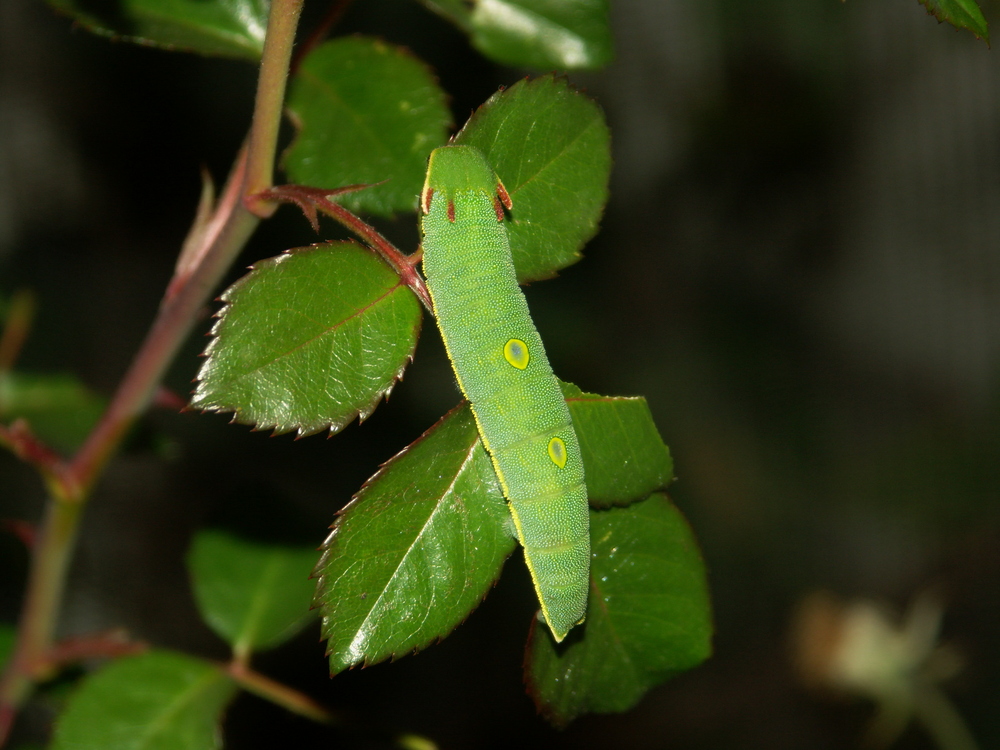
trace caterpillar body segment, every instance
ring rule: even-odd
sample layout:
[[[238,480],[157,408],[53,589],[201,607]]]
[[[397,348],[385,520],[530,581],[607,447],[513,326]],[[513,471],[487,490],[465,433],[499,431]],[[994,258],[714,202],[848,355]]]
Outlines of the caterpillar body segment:
[[[421,196],[424,272],[438,323],[456,378],[474,413],[481,438],[489,454],[506,498],[544,616],[556,641],[561,641],[572,627],[584,619],[589,585],[590,540],[587,494],[579,445],[570,415],[517,281],[504,223],[504,207],[511,208],[510,197],[480,151],[468,146],[445,146],[431,153],[425,186]]]

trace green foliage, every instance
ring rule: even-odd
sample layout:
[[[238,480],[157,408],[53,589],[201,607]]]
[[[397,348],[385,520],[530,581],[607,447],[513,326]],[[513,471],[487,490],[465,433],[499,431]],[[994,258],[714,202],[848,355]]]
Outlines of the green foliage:
[[[469,615],[498,577],[504,560],[515,547],[505,500],[467,404],[451,412],[413,444],[387,463],[365,486],[338,517],[318,569],[318,600],[333,673],[358,664],[370,664],[420,649],[448,634]],[[643,400],[594,396],[566,383],[562,385],[579,440],[593,454],[609,453],[625,460],[600,462],[594,468],[594,485],[608,488],[604,502],[627,503],[642,499],[671,476],[669,461]],[[654,447],[634,447],[645,433]],[[654,542],[662,529],[651,526],[646,530]],[[624,438],[624,431],[639,431],[630,439]],[[599,539],[591,528],[592,544]]]
[[[589,502],[592,507],[605,507],[617,504],[628,504],[644,497],[656,490],[666,488],[673,479],[673,463],[668,449],[660,437],[645,399],[636,397],[610,397],[584,393],[573,384],[561,383],[562,389],[571,413],[584,461]]]
[[[284,643],[309,620],[312,601],[321,613],[332,673],[420,650],[453,631],[487,594],[515,546],[508,507],[470,408],[461,404],[384,466],[338,515],[311,582],[316,550],[255,543],[213,530],[196,535],[188,559],[196,601],[206,622],[232,646],[242,684],[313,717],[326,714],[246,667],[250,654]],[[541,711],[559,725],[585,713],[627,711],[650,689],[710,655],[712,627],[705,569],[690,528],[662,491],[673,479],[673,462],[643,399],[599,396],[561,384],[583,454],[589,498],[591,556],[587,620],[558,645],[544,628],[532,626],[525,665],[525,679]],[[392,389],[413,355],[422,317],[416,295],[376,253],[348,241],[295,249],[260,263],[226,292],[192,404],[277,433],[336,431],[355,418],[364,419]],[[415,211],[429,152],[445,143],[451,122],[447,95],[425,64],[403,49],[372,38],[341,37],[310,50],[292,77],[286,106],[297,132],[282,161],[290,180],[323,191],[364,183],[369,187],[332,197],[351,212],[385,217]],[[583,245],[596,233],[608,196],[611,138],[600,107],[555,74],[500,90],[478,109],[453,140],[481,151],[505,185],[513,204],[506,223],[519,282],[546,279],[579,260]],[[219,719],[238,687],[229,673],[209,662],[164,650],[117,661],[81,682],[56,726],[55,750],[181,750],[219,746]],[[422,0],[465,32],[474,46],[497,62],[545,70],[596,69],[612,60],[608,0]],[[48,0],[93,33],[146,45],[257,61],[263,52],[269,0]],[[0,371],[0,422],[24,418],[45,443],[67,452],[77,448],[98,417],[103,404],[71,377],[30,375]],[[920,0],[932,15],[989,42],[987,22],[975,0]],[[0,665],[9,659],[17,631],[0,624]],[[55,463],[48,465],[53,485],[62,478]]]
[[[15,372],[0,372],[0,422],[7,424],[21,417],[28,422],[34,434],[53,447],[68,453],[80,445],[98,419],[104,407],[104,401],[88,390],[74,376],[61,374],[31,374]]]
[[[579,261],[582,245],[595,234],[607,197],[611,162],[610,135],[602,111],[593,101],[576,91],[563,79],[551,75],[533,80],[524,80],[494,95],[476,111],[454,140],[458,144],[474,146],[484,153],[511,196],[513,207],[507,229],[518,278],[521,283],[553,277],[559,269]]]
[[[66,709],[57,722],[51,750],[203,750],[220,747],[219,722],[223,711],[236,692],[236,684],[218,668],[202,660],[167,651],[152,651],[144,654],[119,660],[84,680],[71,698]]]
[[[368,189],[338,197],[338,201],[353,211],[384,215],[415,210],[430,150],[444,143],[451,120],[444,94],[425,65],[403,50],[374,39],[351,37],[328,42],[311,52],[293,80],[287,106],[300,130],[285,159],[285,170],[295,183],[330,189],[360,183],[380,183]]]
[[[281,433],[296,430],[304,436],[327,428],[336,432],[356,417],[366,418],[398,380],[413,353],[420,324],[420,309],[415,297],[384,262],[369,251],[347,241],[297,249],[260,263],[221,296],[226,306],[221,310],[191,404],[196,408],[234,413],[234,420]]]
[[[947,22],[960,29],[964,28],[969,30],[976,36],[989,44],[988,25],[976,0],[919,0],[927,9],[928,13],[934,16],[941,22]]]
[[[508,512],[496,475],[481,442],[470,410],[465,406],[452,411],[427,433],[385,465],[338,516],[317,571],[319,577],[316,601],[323,617],[323,634],[328,640],[331,674],[359,664],[370,664],[423,648],[451,632],[485,596],[515,545],[506,528]]]
[[[328,427],[336,432],[356,416],[366,417],[398,379],[414,348],[420,317],[414,297],[380,261],[354,247],[331,245],[338,252],[301,249],[261,264],[223,295],[226,306],[221,312],[192,403],[197,408],[234,413],[236,421],[284,432],[314,433]],[[610,166],[609,133],[599,108],[560,79],[550,76],[523,82],[495,95],[479,109],[455,141],[485,149],[515,203],[508,231],[520,281],[546,278],[580,258],[579,249],[596,230],[606,197]],[[344,175],[342,181],[362,180],[362,174]],[[369,42],[356,41],[368,56]],[[419,193],[423,171],[412,192]]]
[[[469,406],[460,405],[383,467],[339,514],[310,583],[316,550],[260,544],[212,530],[196,535],[188,559],[195,596],[204,620],[231,645],[242,666],[252,653],[282,644],[309,620],[311,599],[320,611],[332,673],[420,650],[454,631],[487,594],[515,546],[509,510]],[[532,692],[547,716],[562,724],[587,711],[624,711],[655,685],[708,656],[711,625],[703,565],[688,526],[660,491],[673,479],[673,463],[643,399],[595,396],[562,383],[586,469],[593,555],[587,623],[558,648],[543,630],[534,628],[525,669]],[[260,263],[225,292],[191,405],[276,433],[336,431],[355,418],[365,419],[394,386],[413,355],[422,317],[417,296],[375,252],[348,241],[294,249]],[[450,119],[446,94],[423,63],[402,49],[368,37],[336,38],[309,51],[292,77],[286,106],[297,131],[281,165],[296,184],[328,190],[364,183],[368,188],[331,197],[351,212],[387,217],[415,210],[430,151],[446,142]],[[608,195],[611,138],[601,108],[554,74],[502,89],[479,108],[453,140],[481,150],[513,199],[507,227],[519,282],[546,279],[579,259],[582,247],[596,232]],[[83,681],[57,725],[53,748],[158,748],[179,750],[217,746],[219,717],[237,689],[231,677],[211,663],[163,650],[116,662]],[[425,0],[467,32],[476,47],[500,63],[548,69],[597,68],[612,59],[607,0]],[[254,59],[261,53],[269,3],[260,0],[50,0],[92,32],[147,44]],[[46,438],[45,418],[88,415],[88,394],[70,381],[0,377],[0,416],[26,416]],[[253,683],[266,694],[266,678]]]
[[[241,656],[278,646],[299,631],[313,616],[310,608],[314,587],[310,577],[316,558],[314,547],[301,548],[253,542],[221,531],[206,530],[200,532],[192,542],[187,561],[197,604],[204,620],[233,647],[234,655]]]
[[[666,497],[656,493],[647,500],[626,507],[591,511],[592,556],[591,593],[584,627],[571,632],[564,643],[557,647],[544,629],[535,626],[530,642],[525,668],[526,681],[540,709],[556,723],[563,725],[585,712],[621,712],[629,709],[650,689],[679,672],[695,666],[710,655],[712,627],[705,569],[690,527]]]
[[[612,40],[608,23],[609,0],[480,0],[472,4],[457,0],[424,0],[425,4],[469,33],[473,43],[482,53],[498,62],[543,70],[596,69],[610,63],[613,54]],[[205,54],[254,59],[261,55],[270,2],[264,0],[124,0],[119,4],[110,4],[101,0],[49,0],[50,5],[71,16],[79,24],[95,34],[136,43]]]
[[[318,568],[317,597],[333,673],[419,650],[446,636],[471,613],[498,577],[504,560],[514,548],[509,514],[494,471],[467,406],[451,413],[416,443],[387,464],[339,515]],[[367,414],[395,381],[412,352],[419,321],[417,302],[380,260],[354,246],[341,243],[321,249],[300,249],[260,265],[228,291],[192,405],[236,413],[238,420],[282,431],[297,429],[305,435],[331,425],[335,430],[357,414]],[[578,259],[580,248],[595,231],[606,199],[610,163],[608,130],[600,109],[561,79],[551,76],[519,83],[489,99],[461,131],[455,141],[484,150],[514,201],[509,227],[520,279],[546,278]],[[598,397],[564,385],[584,457],[591,503],[597,507],[630,504],[665,486],[672,480],[673,464],[642,399]],[[625,707],[666,675],[681,668],[682,659],[672,657],[668,668],[653,659],[649,673],[631,682]],[[648,524],[632,542],[670,547],[677,532],[664,524]],[[662,647],[665,636],[647,629],[634,632],[626,647],[633,652]],[[533,691],[540,696],[558,691],[559,673],[552,669],[535,674]],[[674,573],[704,582],[697,555],[674,562]],[[599,653],[608,634],[597,615],[587,637],[588,650]],[[553,697],[551,715],[562,722],[591,706],[589,697],[579,708],[561,708]],[[626,566],[615,572],[622,590],[641,583]],[[708,606],[703,590],[697,631],[707,639]],[[708,653],[681,642],[676,649],[691,655],[687,667]],[[369,178],[346,173],[325,183],[328,187]],[[659,615],[636,606],[630,617],[653,619]],[[365,60],[372,43],[356,39]],[[630,518],[610,511],[596,518]],[[598,701],[593,710],[613,710]]]
[[[74,18],[76,22],[93,33],[145,45],[254,60],[261,56],[270,4],[269,0],[129,0],[111,4],[97,0],[49,0],[50,5]]]
[[[564,70],[601,68],[612,59],[612,41],[608,22],[609,0],[480,0],[470,3],[463,0],[424,0],[426,5],[452,21],[470,35],[473,43],[482,53],[498,62],[544,70],[555,68]]]

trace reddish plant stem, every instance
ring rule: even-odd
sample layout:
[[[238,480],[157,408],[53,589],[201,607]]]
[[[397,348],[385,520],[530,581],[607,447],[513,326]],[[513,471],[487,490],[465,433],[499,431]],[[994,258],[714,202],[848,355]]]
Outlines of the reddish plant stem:
[[[297,204],[318,232],[317,209],[326,214],[360,237],[394,269],[401,279],[415,294],[428,311],[432,310],[431,299],[424,280],[416,268],[422,256],[420,249],[411,256],[405,255],[374,228],[339,204],[329,200],[330,196],[356,191],[370,186],[366,185],[352,185],[330,190],[299,185],[281,185],[262,192],[261,197],[274,202],[288,202]]]
[[[329,200],[324,200],[320,206],[323,211],[368,242],[396,271],[404,282],[416,293],[427,309],[431,310],[431,302],[424,280],[417,271],[414,263],[375,229],[342,206]]]
[[[10,450],[21,460],[34,466],[48,483],[58,481],[58,476],[65,466],[63,459],[40,440],[31,430],[27,422],[23,419],[17,419],[9,426],[0,425],[0,444]]]
[[[163,374],[189,333],[200,310],[256,227],[259,221],[237,202],[216,239],[213,249],[187,281],[163,307],[108,408],[60,480],[70,502],[82,502],[133,422],[148,406]]]
[[[35,546],[37,535],[35,525],[19,519],[3,519],[0,523],[0,528],[14,536],[21,541],[25,548],[29,551]]]
[[[246,200],[270,187],[287,72],[302,0],[273,0],[263,55],[249,146],[238,158],[225,191],[209,220],[200,215],[184,249],[184,260],[164,296],[157,318],[102,418],[71,462],[37,461],[51,496],[33,550],[27,590],[19,623],[17,644],[0,684],[0,745],[4,744],[14,717],[37,681],[46,678],[53,670],[52,642],[81,514],[94,484],[134,420],[147,408],[162,376],[197,319],[199,312],[260,221],[257,215],[269,215],[275,205]],[[259,214],[254,216],[247,204],[252,204]]]
[[[134,420],[146,408],[164,371],[189,332],[202,306],[259,221],[237,202],[212,251],[182,289],[164,305],[108,408],[72,462],[59,472],[45,475],[51,497],[33,551],[26,596],[22,610],[15,653],[0,685],[0,745],[4,739],[15,712],[28,696],[34,683],[48,676],[50,669],[49,654],[80,518],[92,487]]]
[[[49,660],[52,666],[56,668],[94,658],[117,658],[139,654],[149,650],[149,645],[140,641],[131,641],[123,630],[114,630],[86,636],[69,638],[54,645],[49,654]]]

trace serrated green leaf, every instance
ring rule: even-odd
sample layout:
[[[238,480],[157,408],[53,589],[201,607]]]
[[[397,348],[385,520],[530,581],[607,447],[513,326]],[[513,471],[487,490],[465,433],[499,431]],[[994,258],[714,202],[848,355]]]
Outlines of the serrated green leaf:
[[[350,37],[327,42],[310,53],[291,83],[288,108],[300,130],[284,159],[285,169],[293,182],[320,188],[334,188],[359,183],[374,184],[369,188],[334,198],[350,210],[386,216],[415,209],[430,151],[444,143],[451,120],[444,93],[427,67],[402,49],[371,38]]]
[[[328,428],[334,433],[356,417],[366,418],[395,384],[414,352],[422,311],[414,295],[379,257],[351,242],[337,242],[296,249],[260,263],[221,295],[225,305],[214,328],[191,404],[198,409],[234,413],[234,420],[280,433],[296,430],[303,436]]]
[[[72,452],[81,444],[103,411],[104,401],[88,390],[72,376],[61,374],[30,374],[15,372],[0,372],[0,422],[9,423],[18,418],[23,418],[28,422],[34,434],[52,447],[67,453]]]
[[[258,59],[262,52],[270,4],[270,0],[123,0],[110,4],[102,0],[49,0],[50,5],[74,18],[79,25],[95,34],[144,45],[195,52],[208,55]]]
[[[580,249],[595,234],[607,199],[610,170],[610,134],[602,112],[592,100],[574,90],[564,79],[549,76],[523,81],[491,97],[474,113],[455,139],[456,143],[479,147],[499,175],[512,200],[511,220],[506,224],[519,282],[546,279],[580,259]]]
[[[51,750],[204,750],[221,746],[219,724],[222,712],[237,690],[235,683],[217,667],[198,659],[167,651],[153,651],[116,661],[83,681],[70,700],[56,724]]]
[[[539,69],[592,69],[602,67],[612,60],[613,46],[609,23],[609,0],[472,0],[468,3],[457,0],[424,0],[426,5],[452,21],[470,35],[474,46],[487,56],[502,63]]]
[[[317,570],[319,581],[316,601],[324,618],[323,631],[334,673],[358,664],[369,664],[423,648],[451,632],[479,602],[499,575],[501,564],[514,548],[507,506],[491,463],[481,443],[470,408],[463,403],[382,468],[339,515]],[[632,502],[664,484],[671,474],[670,457],[655,431],[643,400],[593,396],[569,384],[562,384],[582,446],[589,479],[592,460],[602,502]],[[622,443],[607,458],[597,454],[605,449],[603,432]]]
[[[627,504],[644,498],[654,491],[666,488],[673,478],[673,463],[668,449],[659,435],[645,399],[640,397],[613,397],[584,393],[574,385],[560,382],[579,441],[584,463],[589,502],[593,508]]]
[[[540,710],[560,726],[585,713],[623,712],[634,706],[648,690],[706,659],[711,653],[712,624],[704,564],[689,526],[676,508],[662,494],[655,494],[645,501],[625,507],[591,511],[592,562],[590,599],[585,624],[573,630],[562,644],[556,646],[545,628],[533,626],[525,667],[525,680]]]
[[[964,28],[969,30],[977,37],[989,44],[988,26],[979,6],[974,0],[919,0],[927,9],[928,13],[934,16],[941,22],[947,22],[960,29]]]
[[[323,617],[323,635],[327,640],[331,674],[359,664],[371,664],[423,648],[449,634],[486,595],[516,543],[507,531],[508,511],[490,460],[482,447],[470,409],[464,405],[452,411],[421,438],[387,463],[365,486],[338,517],[317,570],[318,580],[316,603]]]
[[[277,646],[291,637],[313,618],[310,608],[314,587],[310,575],[316,563],[317,555],[315,548],[253,542],[218,530],[202,530],[194,537],[187,559],[196,601],[203,618],[215,632],[232,645],[235,656],[242,656]]]

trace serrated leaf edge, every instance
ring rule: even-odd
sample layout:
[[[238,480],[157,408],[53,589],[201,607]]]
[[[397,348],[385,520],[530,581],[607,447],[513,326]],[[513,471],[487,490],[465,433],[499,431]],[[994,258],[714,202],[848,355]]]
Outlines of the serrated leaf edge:
[[[291,426],[284,428],[275,423],[257,422],[242,417],[246,409],[239,407],[232,408],[214,405],[200,406],[195,403],[202,380],[203,364],[194,380],[199,384],[195,389],[188,408],[198,410],[204,413],[233,414],[230,424],[241,424],[250,426],[253,431],[271,430],[271,435],[276,436],[296,432],[296,440],[328,430],[329,438],[357,419],[360,424],[370,417],[383,399],[387,402],[396,384],[403,380],[404,371],[414,360],[414,350],[410,351],[403,364],[393,373],[387,387],[374,392],[368,402],[347,414],[343,419],[327,421],[314,429]],[[216,300],[224,304],[211,316],[216,320],[207,334],[211,339],[200,356],[207,359],[219,344],[218,332],[224,321],[225,315],[231,306],[230,295],[249,282],[252,273],[270,265],[276,265],[300,252],[335,245],[341,246],[350,245],[372,253],[372,249],[351,240],[314,243],[310,245],[286,250],[280,254],[248,265],[249,272],[229,286]],[[395,293],[400,287],[409,288],[401,279],[374,303],[383,300]],[[422,314],[416,323],[415,340],[418,340],[423,318]]]
[[[322,554],[311,576],[317,580],[317,588],[313,603],[314,610],[320,606],[319,600],[327,590],[324,586],[325,576],[319,572],[331,554],[341,527],[341,518],[363,500],[366,490],[377,480],[397,461],[401,459],[416,446],[430,436],[438,427],[455,414],[469,405],[465,400],[450,410],[415,440],[382,464],[343,508],[338,511],[330,533],[320,547]],[[467,620],[489,593],[488,588],[477,603],[469,609],[468,613],[447,632],[431,637],[426,643],[418,645],[404,651],[393,652],[374,660],[365,659],[348,664],[345,669],[363,668],[387,661],[391,662],[408,655],[415,654],[439,643]],[[467,467],[481,441],[477,431],[475,439],[469,448],[456,477]],[[321,633],[323,638],[329,640],[328,616],[321,616]],[[493,588],[499,580],[500,571],[490,584]],[[419,540],[427,523],[413,540]],[[328,649],[324,654],[328,658],[334,652]],[[410,554],[411,545],[403,559]],[[502,573],[503,563],[499,569]],[[366,623],[370,614],[365,619]]]
[[[990,47],[988,23],[983,15],[978,3],[973,3],[980,14],[978,19],[964,8],[961,9],[965,15],[964,19],[950,16],[947,11],[939,5],[935,6],[935,0],[919,0],[920,4],[925,7],[927,14],[935,18],[939,24],[947,23],[957,30],[965,29],[971,32],[976,38],[984,41]],[[982,22],[983,33],[981,35],[975,26],[971,26],[970,22],[978,25],[978,21]]]

